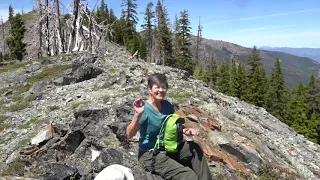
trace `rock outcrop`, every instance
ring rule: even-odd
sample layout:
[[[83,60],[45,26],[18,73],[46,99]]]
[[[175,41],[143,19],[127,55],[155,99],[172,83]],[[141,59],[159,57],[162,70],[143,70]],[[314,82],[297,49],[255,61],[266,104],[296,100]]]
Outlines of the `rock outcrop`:
[[[167,94],[167,99],[175,105],[176,112],[186,118],[186,126],[197,128],[200,132],[199,136],[189,140],[194,140],[200,142],[204,151],[214,177],[221,179],[236,179],[247,178],[258,179],[264,177],[270,177],[274,179],[320,179],[320,146],[309,141],[296,133],[290,128],[261,108],[248,104],[236,98],[223,95],[212,90],[201,81],[197,80],[185,71],[173,68],[136,61],[128,60],[129,55],[119,48],[109,43],[108,53],[104,55],[94,55],[83,53],[52,57],[39,62],[29,62],[19,68],[13,68],[9,71],[0,73],[0,162],[0,172],[3,177],[11,178],[16,177],[54,179],[92,179],[104,168],[112,164],[119,164],[130,168],[136,179],[161,179],[160,177],[145,171],[137,161],[138,144],[135,139],[126,139],[125,130],[133,115],[132,101],[138,97],[147,98],[146,75],[156,72],[165,73],[168,78],[170,88]],[[51,138],[34,146],[30,146],[30,141],[40,131],[45,128],[48,124],[52,125],[54,134]]]

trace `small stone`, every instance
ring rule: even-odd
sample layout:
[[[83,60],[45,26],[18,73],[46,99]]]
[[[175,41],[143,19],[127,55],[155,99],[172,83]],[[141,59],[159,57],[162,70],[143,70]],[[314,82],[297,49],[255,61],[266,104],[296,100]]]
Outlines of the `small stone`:
[[[13,162],[17,157],[17,153],[15,152],[14,152],[7,158],[6,163],[7,164],[9,164]]]
[[[74,99],[71,97],[70,97],[66,99],[66,102],[70,102]]]

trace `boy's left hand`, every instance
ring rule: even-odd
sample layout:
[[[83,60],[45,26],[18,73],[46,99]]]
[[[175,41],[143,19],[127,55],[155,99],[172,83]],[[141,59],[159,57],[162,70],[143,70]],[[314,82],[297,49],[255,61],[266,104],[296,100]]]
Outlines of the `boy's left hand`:
[[[184,127],[183,132],[186,136],[198,136],[198,131],[196,129],[190,128],[185,128]]]

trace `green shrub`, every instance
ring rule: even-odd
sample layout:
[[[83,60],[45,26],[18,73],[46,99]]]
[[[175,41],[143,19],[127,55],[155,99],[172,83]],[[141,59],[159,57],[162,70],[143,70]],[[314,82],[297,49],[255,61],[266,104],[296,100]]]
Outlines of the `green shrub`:
[[[186,92],[183,93],[183,92],[179,93],[172,93],[168,94],[168,97],[170,97],[176,100],[180,103],[184,103],[189,100],[192,96],[192,93]]]
[[[0,95],[6,92],[11,88],[9,87],[3,87],[5,88],[1,88],[0,91]]]
[[[58,65],[56,66],[50,67],[43,70],[43,71],[36,75],[29,77],[28,77],[27,81],[30,83],[34,83],[40,81],[52,78],[53,77],[57,77],[63,74],[63,71],[67,70],[70,67],[67,65]]]
[[[31,86],[32,85],[28,84],[24,86],[20,85],[15,87],[15,91],[14,94],[19,95],[23,93],[28,91],[31,87]]]
[[[2,131],[2,130],[10,127],[10,125],[11,124],[2,122],[1,124],[0,122],[0,131]]]
[[[106,103],[110,100],[110,97],[107,95],[103,97],[103,102]]]
[[[100,87],[103,89],[109,88],[111,85],[111,83],[110,82],[115,78],[117,77],[114,75],[110,75],[112,76],[108,76],[108,77],[104,82],[104,84]]]
[[[135,86],[131,88],[130,91],[133,92],[139,92],[140,91],[140,87],[139,86]]]
[[[35,118],[36,119],[31,119],[24,124],[23,127],[25,129],[29,128],[31,126],[29,125],[36,124],[40,124],[44,122],[43,120]]]
[[[8,118],[7,116],[0,114],[0,123],[1,123]]]
[[[98,91],[96,90],[102,89],[96,84],[94,84],[93,89],[93,91]]]
[[[18,158],[16,159],[10,164],[9,165],[2,173],[3,176],[23,176],[24,174],[24,170],[25,164]]]
[[[29,13],[25,13],[21,15],[22,20],[25,22],[32,19],[34,16],[30,11]]]
[[[79,102],[72,104],[72,109],[74,110],[78,108],[81,104],[86,105],[90,102],[88,101],[83,101]]]
[[[105,81],[101,88],[105,89],[109,87],[111,86],[109,85],[111,85],[109,81]]]
[[[110,73],[114,73],[115,71],[115,69],[114,68],[110,68],[109,71]]]
[[[121,95],[123,97],[124,97],[130,94],[129,92],[126,92]]]
[[[53,105],[55,106],[48,106],[47,109],[51,111],[53,111],[59,109],[59,106]]]
[[[14,95],[11,97],[12,101],[17,102],[22,100],[23,98],[23,96],[19,95]]]
[[[0,115],[0,131],[9,127],[10,127],[10,124],[4,122],[8,117],[4,115]]]
[[[32,94],[31,94],[26,97],[24,99],[25,102],[30,102],[35,100],[36,99],[36,95]]]
[[[0,67],[0,72],[6,72],[18,69],[22,67],[25,67],[27,65],[33,63],[30,61],[26,62],[23,62],[11,63],[4,66]]]
[[[258,173],[259,175],[259,179],[264,180],[282,179],[287,180],[296,179],[300,179],[299,175],[294,172],[290,172],[289,170],[278,165],[274,163],[267,163],[259,167]]]
[[[22,101],[18,101],[20,102],[17,102],[7,108],[8,111],[13,112],[17,111],[22,110],[29,107],[30,106],[29,102]]]
[[[58,57],[63,57],[67,55],[65,54],[55,54],[57,55],[49,56],[45,56],[41,57],[36,60],[37,62],[41,62],[45,60],[52,59],[50,58],[55,58],[56,59]]]

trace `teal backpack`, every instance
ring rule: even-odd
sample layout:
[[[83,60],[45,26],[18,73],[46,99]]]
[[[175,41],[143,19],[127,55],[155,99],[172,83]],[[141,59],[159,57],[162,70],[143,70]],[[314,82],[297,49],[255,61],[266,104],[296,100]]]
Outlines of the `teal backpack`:
[[[183,131],[182,133],[183,125],[181,124],[185,123],[185,122],[184,118],[177,114],[169,114],[165,119],[162,124],[154,149],[155,151],[161,149],[159,148],[164,148],[166,152],[177,152],[179,144],[183,141]]]

